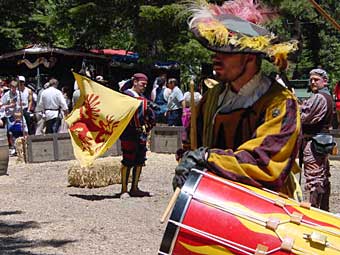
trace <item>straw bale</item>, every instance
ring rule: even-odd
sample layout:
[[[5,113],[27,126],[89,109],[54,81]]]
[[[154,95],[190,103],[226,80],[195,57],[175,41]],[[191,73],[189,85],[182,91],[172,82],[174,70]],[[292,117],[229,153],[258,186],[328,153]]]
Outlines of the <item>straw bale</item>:
[[[71,166],[68,171],[68,180],[69,186],[84,188],[95,188],[109,186],[109,185],[121,183],[120,176],[120,170],[121,164],[119,159],[112,158],[108,157],[108,158],[97,159],[91,167],[85,168],[80,167],[78,162]]]

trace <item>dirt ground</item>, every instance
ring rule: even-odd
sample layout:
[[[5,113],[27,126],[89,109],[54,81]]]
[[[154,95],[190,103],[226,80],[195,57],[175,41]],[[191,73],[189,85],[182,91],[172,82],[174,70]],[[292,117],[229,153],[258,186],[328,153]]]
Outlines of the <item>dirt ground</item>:
[[[67,169],[73,161],[28,164],[16,163],[15,158],[11,158],[7,176],[0,176],[0,255],[89,255],[93,254],[108,255],[146,255],[157,254],[165,227],[159,220],[172,195],[171,181],[176,163],[174,155],[149,153],[147,164],[142,174],[140,185],[141,189],[153,192],[154,197],[119,199],[114,195],[120,191],[120,185],[112,185],[104,188],[86,189],[67,187]],[[332,161],[332,187],[331,212],[340,212],[339,194],[340,186],[340,161]]]

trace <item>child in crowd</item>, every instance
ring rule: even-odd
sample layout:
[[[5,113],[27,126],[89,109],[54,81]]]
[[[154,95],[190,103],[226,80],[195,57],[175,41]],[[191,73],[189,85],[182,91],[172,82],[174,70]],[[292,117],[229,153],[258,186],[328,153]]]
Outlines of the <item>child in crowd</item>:
[[[10,155],[15,155],[16,153],[15,144],[15,140],[20,137],[25,137],[28,135],[28,131],[27,126],[25,120],[22,116],[21,112],[15,112],[14,115],[14,121],[9,123],[8,124],[9,145],[10,147]]]

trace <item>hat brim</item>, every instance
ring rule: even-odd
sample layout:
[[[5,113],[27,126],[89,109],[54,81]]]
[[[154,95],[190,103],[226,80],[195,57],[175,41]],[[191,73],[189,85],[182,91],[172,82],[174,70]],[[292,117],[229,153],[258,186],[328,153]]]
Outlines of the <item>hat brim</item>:
[[[218,22],[226,27],[230,31],[239,37],[246,36],[252,37],[261,36],[269,36],[272,34],[268,30],[255,24],[242,19],[233,15],[228,14],[224,14],[217,17],[215,17]],[[205,47],[210,50],[215,52],[228,53],[247,53],[267,55],[261,51],[248,48],[244,48],[236,47],[230,44],[224,45],[211,44],[205,37],[203,37],[199,31],[197,26],[194,26],[191,30],[198,41]]]
[[[198,30],[197,29],[193,29],[192,31],[195,37],[200,43],[202,46],[212,51],[217,52],[229,54],[243,53],[246,54],[259,54],[265,56],[265,53],[253,49],[247,48],[241,49],[240,47],[236,47],[232,45],[225,45],[221,46],[210,44],[208,40],[201,36]]]

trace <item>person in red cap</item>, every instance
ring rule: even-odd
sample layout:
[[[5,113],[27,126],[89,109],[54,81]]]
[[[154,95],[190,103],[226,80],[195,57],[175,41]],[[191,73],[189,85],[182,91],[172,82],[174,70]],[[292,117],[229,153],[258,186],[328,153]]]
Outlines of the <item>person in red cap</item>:
[[[138,184],[143,166],[145,165],[147,148],[146,147],[147,135],[155,124],[155,115],[153,111],[149,106],[148,102],[143,95],[148,83],[148,77],[142,73],[135,73],[132,78],[132,87],[122,92],[133,97],[137,98],[142,101],[140,106],[136,112],[134,117],[129,124],[120,137],[123,156],[121,170],[121,180],[122,184],[120,196],[122,199],[130,196],[137,197],[152,196],[150,192],[143,191],[138,188]],[[129,193],[128,191],[128,181],[131,167],[133,171],[132,178],[132,185]]]

